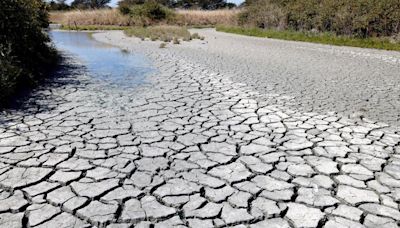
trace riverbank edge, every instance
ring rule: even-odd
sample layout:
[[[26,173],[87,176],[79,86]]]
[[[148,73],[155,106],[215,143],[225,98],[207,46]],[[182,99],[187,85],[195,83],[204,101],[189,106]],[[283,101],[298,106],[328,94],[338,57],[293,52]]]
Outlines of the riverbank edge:
[[[329,33],[323,33],[303,32],[284,30],[265,29],[253,28],[248,28],[233,26],[217,26],[216,31],[235,34],[249,36],[264,38],[269,38],[283,40],[304,42],[338,46],[342,46],[364,48],[383,50],[396,51],[400,51],[400,43],[392,42],[388,37],[382,38],[358,38],[346,36],[337,36],[333,34]]]

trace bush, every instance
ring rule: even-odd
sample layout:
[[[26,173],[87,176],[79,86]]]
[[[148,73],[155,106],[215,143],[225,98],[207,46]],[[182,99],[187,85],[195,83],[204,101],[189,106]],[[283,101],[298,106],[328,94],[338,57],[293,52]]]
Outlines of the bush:
[[[351,35],[360,37],[393,36],[400,32],[400,0],[354,0],[352,1],[344,0],[250,0],[246,4],[244,11],[240,14],[239,21],[242,24],[260,27],[267,27],[280,28],[285,27],[296,30],[314,30],[324,32],[334,32],[339,35]]]
[[[246,24],[260,28],[282,28],[286,27],[286,16],[284,13],[282,8],[268,0],[256,0],[251,4],[243,11],[238,15],[239,24]]]
[[[14,94],[17,88],[34,84],[35,80],[43,76],[47,66],[54,64],[56,60],[56,51],[47,45],[49,39],[47,35],[42,32],[42,28],[48,26],[47,14],[44,3],[40,0],[9,0],[7,1],[0,1],[0,70],[0,89],[1,93],[0,98],[0,104],[4,104],[4,100]]]
[[[174,16],[174,12],[171,10],[158,3],[152,1],[150,2],[146,2],[143,4],[139,5],[135,5],[130,8],[130,13],[129,13],[132,17],[145,21],[160,21],[170,19]]]

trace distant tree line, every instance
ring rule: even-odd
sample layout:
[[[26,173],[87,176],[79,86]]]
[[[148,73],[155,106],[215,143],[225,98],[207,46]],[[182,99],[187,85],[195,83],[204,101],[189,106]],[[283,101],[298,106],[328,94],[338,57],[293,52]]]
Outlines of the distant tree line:
[[[236,6],[235,4],[231,3],[227,3],[226,0],[121,0],[118,4],[120,7],[136,5],[140,5],[145,3],[148,2],[155,2],[167,7],[171,8],[198,9],[210,10],[224,8],[231,8]]]
[[[226,0],[121,0],[118,4],[120,8],[126,8],[135,5],[141,5],[146,2],[150,2],[159,4],[169,8],[183,8],[187,9],[191,8],[202,9],[210,9],[231,8],[237,6],[232,3],[227,3]],[[107,4],[110,3],[110,0],[74,0],[69,6],[66,2],[66,0],[51,0],[48,5],[50,10],[59,10],[82,9],[95,9],[108,7]]]
[[[66,0],[51,0],[48,6],[50,10],[61,10],[80,9],[94,9],[103,8],[107,7],[107,4],[112,0],[76,0],[72,1],[71,5],[67,5]]]

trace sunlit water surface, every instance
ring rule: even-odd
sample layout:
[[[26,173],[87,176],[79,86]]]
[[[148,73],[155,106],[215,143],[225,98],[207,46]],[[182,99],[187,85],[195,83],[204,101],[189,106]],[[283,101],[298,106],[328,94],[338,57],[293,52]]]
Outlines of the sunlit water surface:
[[[125,51],[119,48],[96,41],[91,37],[90,33],[82,32],[50,31],[50,35],[57,49],[71,54],[84,64],[87,70],[87,74],[93,78],[109,82],[114,85],[126,87],[132,87],[144,83],[146,75],[154,71],[150,63],[145,56],[138,54]]]

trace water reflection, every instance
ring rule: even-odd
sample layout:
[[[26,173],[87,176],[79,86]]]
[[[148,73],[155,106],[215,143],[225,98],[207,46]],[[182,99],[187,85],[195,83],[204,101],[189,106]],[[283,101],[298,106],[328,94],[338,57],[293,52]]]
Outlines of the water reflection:
[[[97,79],[104,80],[119,86],[126,86],[131,87],[143,83],[146,75],[154,70],[148,60],[144,56],[129,52],[97,41],[91,38],[90,33],[80,32],[51,31],[50,35],[57,48],[63,51],[67,51],[75,56],[84,63],[88,71],[89,75]]]

